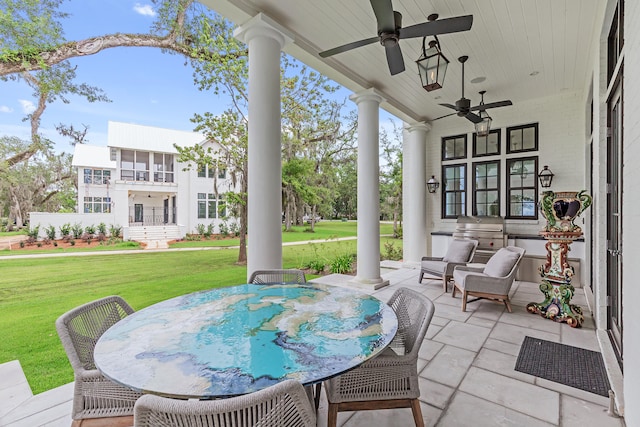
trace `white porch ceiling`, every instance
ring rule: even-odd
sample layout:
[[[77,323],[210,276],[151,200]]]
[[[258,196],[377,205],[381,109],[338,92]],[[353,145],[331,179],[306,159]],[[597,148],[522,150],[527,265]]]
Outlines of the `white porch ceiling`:
[[[409,123],[430,120],[454,111],[437,104],[455,102],[461,95],[461,65],[456,58],[466,54],[470,57],[465,66],[465,95],[475,105],[480,102],[479,90],[486,90],[485,103],[511,99],[516,107],[519,102],[566,92],[583,91],[588,86],[594,62],[595,43],[599,43],[601,22],[605,3],[597,0],[392,0],[394,9],[403,14],[403,27],[424,22],[431,13],[439,13],[440,19],[470,14],[474,17],[471,31],[439,36],[442,48],[450,62],[443,89],[428,93],[422,89],[414,61],[421,55],[422,38],[400,40],[406,71],[393,77],[389,74],[383,46],[376,43],[324,59],[317,52],[376,35],[376,21],[369,0],[199,0],[204,4],[239,25],[261,11],[294,34],[294,44],[285,47],[285,51],[351,90],[355,92],[372,87],[380,91],[387,100],[381,107]],[[486,77],[482,83],[470,83],[478,77]],[[492,116],[498,116],[500,109],[489,110]]]

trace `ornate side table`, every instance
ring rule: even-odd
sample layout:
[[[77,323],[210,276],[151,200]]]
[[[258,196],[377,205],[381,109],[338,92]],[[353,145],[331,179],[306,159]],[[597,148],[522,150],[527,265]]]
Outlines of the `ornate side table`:
[[[547,190],[543,195],[540,205],[540,209],[548,224],[539,234],[548,240],[545,246],[547,253],[546,263],[539,268],[542,279],[539,289],[544,294],[545,300],[540,303],[529,303],[526,308],[530,313],[539,314],[546,318],[559,322],[565,322],[572,327],[580,327],[584,320],[581,307],[570,303],[576,289],[571,283],[571,279],[574,273],[574,268],[567,262],[567,255],[570,250],[570,244],[583,235],[582,229],[573,222],[581,213],[591,205],[592,198],[583,191],[579,192],[563,192],[555,193]]]

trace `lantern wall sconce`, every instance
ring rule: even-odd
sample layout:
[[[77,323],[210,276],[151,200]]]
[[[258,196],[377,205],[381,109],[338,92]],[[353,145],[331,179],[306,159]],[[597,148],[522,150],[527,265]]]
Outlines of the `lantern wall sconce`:
[[[553,172],[549,169],[547,165],[546,164],[540,172],[539,171],[538,177],[542,188],[547,188],[551,187],[551,184],[554,176]]]
[[[416,62],[422,85],[425,90],[429,92],[442,88],[447,68],[449,61],[442,53],[439,42],[436,36],[434,35],[435,40],[429,41],[429,48],[426,50],[426,37],[423,38],[422,47],[422,54]]]
[[[437,190],[439,186],[440,185],[438,181],[436,180],[434,175],[432,175],[430,179],[427,182],[428,193],[436,193]]]

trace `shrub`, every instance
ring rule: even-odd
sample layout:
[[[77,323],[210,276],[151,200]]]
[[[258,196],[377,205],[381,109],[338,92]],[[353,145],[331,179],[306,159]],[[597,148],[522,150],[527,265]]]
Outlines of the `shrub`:
[[[197,234],[204,236],[206,231],[206,227],[204,224],[200,224],[200,223],[196,225],[196,230]]]
[[[25,243],[24,241],[20,241],[19,244],[20,248],[24,248],[25,247]]]
[[[393,260],[401,260],[403,257],[403,253],[402,248],[395,248],[393,242],[388,241],[384,243],[384,253],[381,257],[382,259]]]
[[[313,260],[309,262],[308,268],[312,270],[314,273],[318,274],[324,271],[325,265],[323,261],[319,260]]]
[[[225,219],[223,220],[219,226],[220,234],[224,237],[230,236],[229,235],[229,226]]]
[[[49,245],[51,243],[51,239],[47,236],[43,238],[42,243],[45,245]],[[41,245],[39,244],[38,246],[40,247]]]
[[[39,231],[40,226],[39,225],[34,227],[29,227],[27,230],[27,234],[29,238],[33,239],[33,241],[36,241],[38,239]]]
[[[210,238],[213,233],[214,229],[214,224],[210,224],[212,223],[208,224],[205,232],[203,233],[204,237],[209,238]]]
[[[339,255],[330,262],[329,267],[331,273],[336,274],[343,274],[350,273],[352,268],[353,258],[352,254],[342,254],[344,255]]]
[[[105,223],[100,223],[99,225],[98,223],[97,229],[98,233],[102,234],[106,236],[107,232],[107,227]]]
[[[50,227],[45,228],[45,233],[46,235],[49,240],[55,240],[56,236],[56,230],[55,226],[51,225],[48,226]]]
[[[240,225],[236,222],[232,222],[229,226],[229,233],[236,237],[238,237],[240,233],[239,226]]]
[[[82,226],[80,223],[76,223],[72,226],[71,231],[74,239],[80,239],[84,231]]]
[[[92,237],[96,234],[96,230],[95,226],[91,225],[85,227],[85,232]]]
[[[119,238],[121,237],[122,227],[120,226],[114,225],[112,224],[109,228],[109,232],[111,237],[115,238]]]
[[[68,223],[62,224],[59,228],[60,233],[63,240],[68,240],[69,236],[71,232],[71,225]]]
[[[71,246],[75,246],[75,239],[71,239],[69,242]]]

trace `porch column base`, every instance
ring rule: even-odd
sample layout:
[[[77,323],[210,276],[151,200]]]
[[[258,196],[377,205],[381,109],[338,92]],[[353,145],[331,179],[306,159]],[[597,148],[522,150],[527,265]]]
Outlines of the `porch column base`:
[[[375,279],[368,279],[356,277],[353,279],[348,281],[348,284],[356,287],[367,290],[377,290],[384,287],[388,286],[390,284],[389,280],[385,280],[381,278]]]

